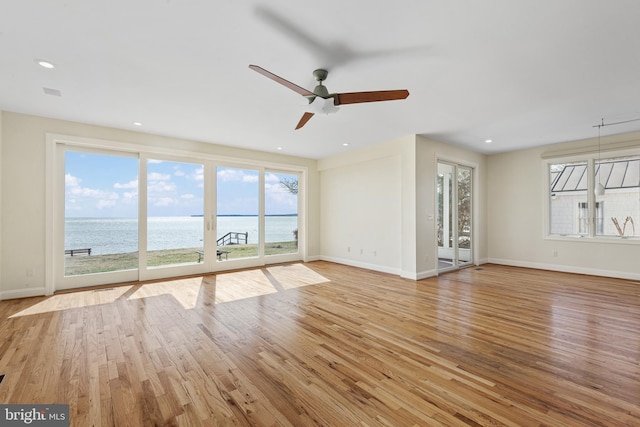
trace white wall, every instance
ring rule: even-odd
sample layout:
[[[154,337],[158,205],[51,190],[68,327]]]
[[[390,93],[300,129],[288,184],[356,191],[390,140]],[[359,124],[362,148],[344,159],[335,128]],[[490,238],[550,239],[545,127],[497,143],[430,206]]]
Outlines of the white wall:
[[[0,215],[1,221],[0,232],[2,237],[0,247],[0,298],[41,294],[44,288],[45,276],[45,145],[47,133],[57,134],[159,147],[168,147],[192,152],[253,161],[301,166],[308,168],[307,217],[308,221],[307,248],[307,258],[318,258],[320,251],[319,240],[319,185],[316,161],[288,156],[241,149],[199,142],[163,137],[141,133],[6,112],[0,112],[1,123],[0,134],[1,147],[0,170]]]
[[[477,176],[476,233],[477,243],[476,260],[484,260],[487,256],[484,193],[485,156],[421,137],[413,135],[392,141],[325,159],[319,161],[321,197],[321,251],[323,259],[400,275],[408,278],[419,279],[437,274],[437,260],[435,212],[436,166],[439,157],[475,167]]]
[[[598,141],[585,140],[532,149],[493,155],[489,156],[487,177],[488,227],[489,261],[504,264],[607,276],[640,279],[640,243],[612,238],[607,242],[582,238],[546,238],[545,223],[545,198],[547,194],[545,186],[543,157],[593,152]],[[640,134],[628,134],[603,139],[603,151],[640,144]]]
[[[3,133],[2,129],[3,117],[2,111],[0,109],[0,242],[3,242],[2,235],[3,222],[2,219],[2,182],[3,146],[2,142],[3,140]],[[0,243],[0,292],[2,289],[2,246]]]
[[[320,181],[321,253],[323,259],[396,274],[402,274],[402,165],[401,146],[412,143],[412,137],[324,159],[319,161]]]

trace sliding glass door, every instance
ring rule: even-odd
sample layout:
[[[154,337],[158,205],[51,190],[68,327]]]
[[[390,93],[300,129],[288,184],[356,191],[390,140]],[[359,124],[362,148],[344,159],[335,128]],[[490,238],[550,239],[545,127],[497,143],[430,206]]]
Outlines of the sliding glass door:
[[[258,258],[261,254],[261,228],[262,218],[260,214],[260,188],[261,174],[258,170],[246,168],[218,166],[216,170],[217,189],[216,194],[216,218],[217,222],[216,249],[216,262],[223,262],[251,258]]]
[[[298,217],[298,188],[299,178],[297,174],[278,172],[265,172],[265,256],[298,253],[298,236],[299,230]]]
[[[150,268],[156,268],[197,264],[204,261],[204,241],[205,237],[204,222],[204,165],[200,163],[193,163],[153,159],[147,159],[146,164],[147,187],[146,201],[146,265]]]
[[[63,200],[58,205],[58,213],[63,231],[54,250],[58,268],[58,282],[67,282],[71,288],[75,283],[96,284],[86,277],[100,274],[108,274],[112,281],[136,280],[139,263],[139,205],[138,194],[139,160],[136,155],[95,150],[78,151],[74,150],[65,150],[59,154],[63,167]]]
[[[473,264],[472,238],[473,214],[472,198],[473,180],[473,169],[466,166],[443,162],[438,162],[437,181],[437,229],[438,271],[444,271],[462,267]]]
[[[56,193],[65,195],[54,204],[56,230],[52,248],[56,289],[61,289],[137,280],[143,280],[253,266],[301,259],[299,245],[304,236],[299,220],[299,173],[274,170],[249,165],[225,164],[208,159],[193,157],[124,152],[59,144],[54,155],[57,160]]]

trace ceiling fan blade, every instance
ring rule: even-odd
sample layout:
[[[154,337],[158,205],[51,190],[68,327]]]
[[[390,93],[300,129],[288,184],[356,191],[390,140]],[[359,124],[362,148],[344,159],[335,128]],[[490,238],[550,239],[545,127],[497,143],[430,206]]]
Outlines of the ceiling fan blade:
[[[351,104],[358,103],[373,102],[406,99],[409,95],[408,90],[389,90],[387,91],[375,91],[363,92],[341,93],[332,95],[335,100],[335,105]]]
[[[305,125],[314,115],[314,113],[309,112],[305,112],[297,125],[295,129],[299,129]]]
[[[313,92],[303,88],[291,82],[268,71],[259,66],[255,65],[249,65],[249,68],[275,81],[296,92],[304,96],[314,96]]]

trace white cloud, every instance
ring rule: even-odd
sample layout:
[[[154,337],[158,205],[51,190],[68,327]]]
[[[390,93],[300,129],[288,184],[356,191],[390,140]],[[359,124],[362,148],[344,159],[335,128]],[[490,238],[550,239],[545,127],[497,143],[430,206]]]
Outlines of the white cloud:
[[[107,200],[101,199],[100,201],[99,199],[97,205],[98,209],[111,208],[115,206],[116,205],[116,201],[114,200]]]
[[[80,186],[82,180],[70,174],[65,174],[65,181],[66,189],[65,194],[66,202],[66,206],[75,206],[75,210],[80,211],[83,203],[86,207],[86,203],[90,200],[95,202],[94,206],[100,209],[115,207],[120,197],[116,192]]]
[[[149,194],[165,193],[170,192],[175,192],[176,188],[176,184],[171,182],[159,181],[149,182],[148,189]]]
[[[192,175],[192,178],[197,181],[204,181],[204,167],[200,167],[196,169]]]
[[[182,199],[189,200],[193,199],[196,197],[192,194],[184,194],[180,196]]]
[[[78,178],[70,174],[65,174],[65,185],[74,187],[79,186],[81,180]]]
[[[217,173],[218,180],[225,182],[237,181],[248,182],[257,182],[259,178],[258,174],[253,171],[249,171],[252,173],[245,173],[246,170],[229,168],[220,170]]]
[[[169,174],[164,174],[156,172],[152,172],[148,174],[147,178],[149,182],[162,181],[167,181],[171,179],[171,175]]]
[[[280,178],[276,175],[272,173],[265,173],[265,181],[266,183],[275,182],[280,182]]]
[[[153,206],[159,207],[163,207],[175,205],[178,204],[176,200],[170,197],[162,197],[154,199],[152,201]]]
[[[123,184],[119,183],[114,183],[114,188],[119,189],[137,189],[138,187],[138,179],[136,179]]]

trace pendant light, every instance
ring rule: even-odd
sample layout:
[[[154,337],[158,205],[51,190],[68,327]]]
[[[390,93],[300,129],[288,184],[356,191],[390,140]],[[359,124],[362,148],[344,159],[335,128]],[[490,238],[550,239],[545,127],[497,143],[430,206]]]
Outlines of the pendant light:
[[[598,178],[598,182],[595,187],[595,196],[603,196],[605,193],[605,188],[601,181],[602,174],[601,165],[601,129],[604,124],[604,119],[602,119],[601,125],[598,125],[598,172],[597,174]]]

